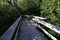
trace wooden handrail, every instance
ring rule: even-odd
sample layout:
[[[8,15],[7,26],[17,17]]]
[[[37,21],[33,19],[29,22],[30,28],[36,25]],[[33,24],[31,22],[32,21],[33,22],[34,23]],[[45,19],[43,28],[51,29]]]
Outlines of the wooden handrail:
[[[35,16],[32,17],[42,20],[48,19],[46,18]]]
[[[37,27],[42,30],[45,34],[53,40],[59,40],[44,29],[44,28],[39,25],[38,25],[39,24],[43,25],[48,28],[58,33],[59,35],[60,33],[60,27],[58,27],[54,25],[51,24],[39,19],[40,18],[32,18],[33,21],[37,23],[38,23],[37,25]]]
[[[11,40],[12,37],[18,25],[21,18],[21,15],[10,27],[0,38],[0,40]]]
[[[57,40],[57,38],[56,38],[52,35],[49,33],[43,28],[39,25],[36,26],[41,29],[45,34],[53,40]]]
[[[33,18],[32,20],[43,25],[52,30],[58,33],[59,35],[60,33],[60,27],[58,27],[49,23],[45,22],[42,20],[36,19],[38,18]]]

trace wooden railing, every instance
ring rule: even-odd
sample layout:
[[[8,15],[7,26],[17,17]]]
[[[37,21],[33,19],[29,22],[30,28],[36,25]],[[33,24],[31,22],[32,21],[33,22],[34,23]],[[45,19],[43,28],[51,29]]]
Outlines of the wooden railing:
[[[39,24],[43,25],[43,26],[48,28],[54,31],[59,34],[60,34],[60,27],[58,27],[49,23],[48,23],[42,20],[46,19],[44,18],[43,17],[41,21],[41,18],[37,17],[39,18],[33,17],[35,18],[32,18],[33,21],[37,23],[38,23],[37,26],[39,28],[49,37],[53,40],[58,40],[58,39],[45,30],[42,26],[38,25]]]
[[[19,23],[21,20],[21,15],[10,27],[0,38],[0,40],[11,40],[15,32],[16,28],[17,28]]]

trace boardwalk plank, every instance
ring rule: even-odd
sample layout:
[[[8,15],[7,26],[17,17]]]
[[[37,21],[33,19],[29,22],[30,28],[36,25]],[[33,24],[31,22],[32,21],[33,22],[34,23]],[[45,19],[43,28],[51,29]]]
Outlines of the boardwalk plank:
[[[24,20],[20,30],[17,36],[16,40],[47,40],[47,39],[40,31],[36,30],[36,24],[32,21]]]

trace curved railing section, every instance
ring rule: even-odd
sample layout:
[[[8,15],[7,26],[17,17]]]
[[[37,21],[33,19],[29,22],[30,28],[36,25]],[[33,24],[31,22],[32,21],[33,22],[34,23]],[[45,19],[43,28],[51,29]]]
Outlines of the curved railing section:
[[[46,27],[50,29],[59,34],[60,34],[60,27],[58,27],[49,23],[48,23],[42,20],[46,19],[47,18],[43,18],[34,16],[34,18],[32,18],[33,21]],[[36,26],[39,28],[48,36],[53,40],[58,40],[58,39],[45,30],[42,26],[38,25]]]

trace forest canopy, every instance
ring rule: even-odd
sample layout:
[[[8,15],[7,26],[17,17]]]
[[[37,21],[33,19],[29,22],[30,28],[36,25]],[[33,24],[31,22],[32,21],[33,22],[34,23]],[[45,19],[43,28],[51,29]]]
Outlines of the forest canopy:
[[[39,16],[46,17],[48,22],[49,22],[56,25],[60,25],[60,18],[59,20],[60,16],[60,0],[9,0],[11,1],[7,0],[0,0],[0,14],[5,14],[12,15],[13,17],[12,13],[16,14],[20,13],[19,14],[27,15],[27,14],[31,15],[35,15]]]
[[[24,10],[24,14],[27,13],[27,14],[31,14],[40,16],[45,17],[49,20],[46,20],[51,23],[56,25],[60,25],[60,18],[59,20],[60,16],[60,0],[18,0],[18,6],[23,12]]]

